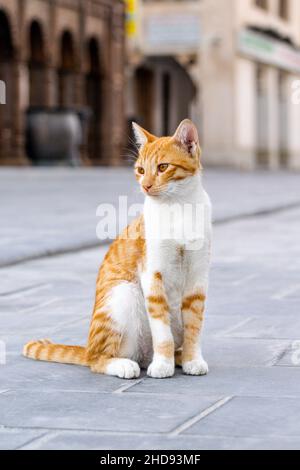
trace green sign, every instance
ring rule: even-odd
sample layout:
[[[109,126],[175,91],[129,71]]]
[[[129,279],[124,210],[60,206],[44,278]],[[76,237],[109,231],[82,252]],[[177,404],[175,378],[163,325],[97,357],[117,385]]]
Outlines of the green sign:
[[[300,52],[289,45],[280,41],[268,37],[262,34],[247,30],[242,30],[238,36],[238,51],[244,55],[260,62],[278,67],[291,72],[300,73]]]

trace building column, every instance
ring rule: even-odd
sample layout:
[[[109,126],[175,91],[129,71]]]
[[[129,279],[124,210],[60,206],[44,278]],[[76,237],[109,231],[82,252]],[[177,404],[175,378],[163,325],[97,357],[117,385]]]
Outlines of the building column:
[[[184,88],[181,82],[181,77],[178,72],[171,64],[165,71],[169,74],[170,80],[170,87],[169,94],[170,92],[169,107],[169,123],[168,136],[175,132],[179,124],[179,123],[183,116],[181,112],[182,101],[186,102],[188,99],[188,97],[182,97],[181,92]],[[187,114],[185,114],[185,117],[191,117]]]
[[[12,126],[11,157],[10,160],[11,164],[24,165],[28,165],[28,159],[26,155],[25,148],[26,134],[25,136],[26,128],[26,117],[25,113],[29,103],[29,74],[27,64],[19,60],[13,63],[13,97],[14,103],[13,107]]]
[[[280,164],[280,159],[279,155],[280,149],[279,127],[280,123],[279,114],[280,110],[279,99],[279,70],[268,66],[267,73],[267,85],[268,107],[268,119],[269,123],[268,130],[268,148],[269,152],[268,161],[268,167],[271,169],[275,169],[279,168]]]
[[[85,82],[86,78],[83,70],[79,70],[76,74],[74,82],[75,82],[75,89],[74,93],[75,101],[75,108],[82,112],[84,111],[86,105],[85,88]],[[86,117],[82,116],[83,121],[82,124],[82,130],[83,134],[82,137],[83,141],[80,147],[80,153],[82,164],[90,166],[91,162],[89,158],[88,153],[87,138],[88,140],[87,131],[87,124],[84,120]]]
[[[122,163],[121,151],[124,143],[124,132],[123,111],[124,107],[123,96],[123,80],[121,74],[117,74],[114,80],[112,94],[113,92],[113,127],[112,125],[113,143],[111,164],[117,166]]]
[[[290,169],[300,171],[300,81],[298,76],[290,75],[287,80],[287,98],[288,96],[287,105],[288,133],[288,168]]]
[[[99,125],[98,134],[99,143],[98,147],[100,150],[100,155],[98,156],[98,160],[93,161],[94,164],[106,165],[110,165],[112,163],[113,155],[113,134],[115,110],[113,110],[112,89],[112,76],[104,76],[101,81],[101,92],[102,112],[102,116],[98,124]]]
[[[74,94],[75,101],[74,103],[76,107],[81,108],[84,106],[85,102],[84,92],[85,78],[83,71],[80,70],[75,74],[74,79],[74,89],[75,87]]]
[[[155,62],[153,66],[154,80],[154,98],[152,106],[154,106],[153,113],[153,129],[149,130],[158,136],[162,135],[162,129],[163,125],[162,118],[162,102],[163,98],[162,93],[162,68],[160,62]]]
[[[2,80],[4,81],[4,86],[6,97],[5,105],[4,103],[0,103],[0,165],[6,164],[8,159],[7,158],[9,151],[10,144],[9,140],[6,126],[5,125],[5,116],[7,111],[6,110],[8,99],[6,80]],[[1,76],[2,79],[6,78]]]
[[[45,81],[46,79],[45,88],[46,94],[45,98],[45,102],[46,106],[51,107],[49,108],[56,106],[58,102],[58,82],[57,71],[56,67],[52,66],[53,65],[48,65],[45,71]]]
[[[111,158],[110,163],[116,166],[122,164],[122,158],[121,154],[124,143],[124,79],[123,81],[125,64],[124,59],[125,55],[124,44],[124,32],[123,28],[124,12],[124,5],[116,4],[111,10],[112,18],[111,47],[111,54],[112,62],[110,70],[112,75],[111,78],[112,82],[111,91],[111,102],[112,110],[110,123],[112,139],[111,152]]]
[[[252,61],[241,58],[237,58],[235,66],[235,76],[234,101],[235,107],[234,130],[234,147],[235,165],[239,168],[246,170],[251,170],[255,168],[256,164],[256,159],[258,148],[256,127],[257,129],[257,94],[256,71],[256,64]]]
[[[135,93],[135,68],[131,65],[127,67],[126,74],[125,84],[126,90],[126,116],[127,120],[134,118],[135,118],[136,114]]]

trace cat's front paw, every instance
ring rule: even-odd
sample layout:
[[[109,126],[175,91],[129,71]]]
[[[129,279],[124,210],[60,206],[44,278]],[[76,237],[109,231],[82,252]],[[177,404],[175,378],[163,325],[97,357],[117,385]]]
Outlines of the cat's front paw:
[[[138,364],[134,361],[127,359],[123,358],[115,359],[108,363],[106,370],[106,375],[116,376],[123,379],[132,379],[140,377],[140,368]],[[96,369],[93,370],[97,371]]]
[[[207,375],[209,371],[208,365],[204,359],[202,358],[198,358],[200,359],[195,359],[191,361],[183,363],[182,368],[184,373],[188,375],[199,376]]]
[[[175,372],[175,369],[174,362],[169,361],[165,360],[159,360],[157,359],[152,362],[148,368],[147,373],[147,375],[153,378],[163,379],[164,378],[168,378],[173,376]]]

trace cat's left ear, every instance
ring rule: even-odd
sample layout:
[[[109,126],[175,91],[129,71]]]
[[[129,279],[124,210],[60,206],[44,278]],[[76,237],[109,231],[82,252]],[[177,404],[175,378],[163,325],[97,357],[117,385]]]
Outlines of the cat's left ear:
[[[153,135],[151,134],[136,123],[132,121],[132,125],[134,134],[137,144],[143,147],[145,144],[154,142],[157,138]]]
[[[175,133],[174,136],[175,141],[179,144],[193,157],[199,157],[201,152],[199,142],[199,137],[197,129],[193,122],[188,119],[182,121]]]

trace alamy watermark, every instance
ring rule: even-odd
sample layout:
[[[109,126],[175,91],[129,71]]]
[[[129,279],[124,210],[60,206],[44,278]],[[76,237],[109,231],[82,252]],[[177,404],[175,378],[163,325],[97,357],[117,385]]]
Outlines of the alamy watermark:
[[[203,245],[205,236],[205,223],[206,219],[205,215],[206,207],[204,204],[184,204],[164,202],[157,204],[149,205],[147,209],[147,239],[153,241],[160,241],[173,240],[185,246],[186,249],[192,251],[201,249]],[[111,204],[100,204],[97,209],[96,214],[100,219],[97,225],[96,231],[98,239],[103,240],[113,240],[120,236],[124,239],[136,239],[140,237],[139,227],[132,225],[129,230],[124,230],[134,218],[143,213],[143,204],[133,204],[129,205],[127,196],[119,196],[118,208]]]
[[[6,103],[6,85],[4,81],[0,80],[0,105],[5,105]]]
[[[293,104],[298,105],[300,104],[300,80],[294,80],[291,85],[292,91],[291,100]]]

